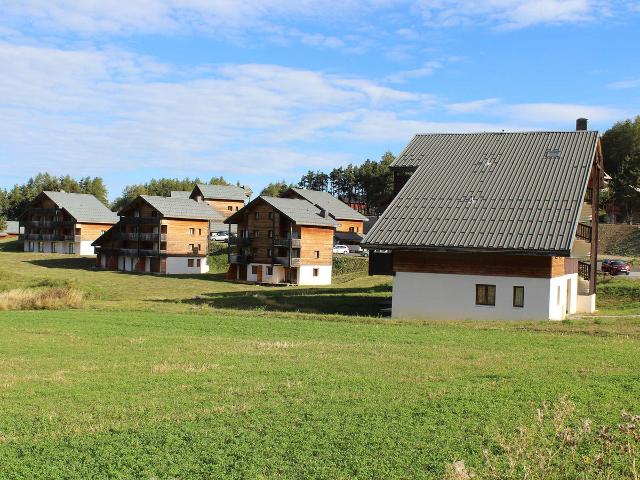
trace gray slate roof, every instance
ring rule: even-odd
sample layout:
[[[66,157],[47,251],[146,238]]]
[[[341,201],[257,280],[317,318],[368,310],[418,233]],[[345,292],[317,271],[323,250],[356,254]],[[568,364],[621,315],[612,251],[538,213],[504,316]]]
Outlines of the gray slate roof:
[[[189,198],[191,193],[191,191],[171,191],[170,193],[170,197],[175,198]]]
[[[259,196],[239,211],[235,213],[226,220],[225,223],[236,223],[242,216],[245,210],[258,201],[262,200],[268,203],[275,209],[289,218],[297,224],[311,226],[325,226],[334,227],[338,224],[332,217],[322,217],[320,209],[305,200],[264,196]]]
[[[110,210],[93,195],[85,194],[47,191],[42,192],[48,197],[60,208],[64,209],[80,223],[96,223],[115,224],[118,220],[118,215]]]
[[[571,249],[596,149],[598,133],[593,131],[544,132],[417,135],[397,159],[396,166],[417,166],[417,169],[364,239],[364,243],[370,248],[419,248],[453,250],[479,250],[568,255]]]
[[[221,185],[197,184],[198,189],[202,192],[205,200],[233,200],[244,201],[251,194],[251,190],[245,189],[246,188],[232,185],[227,186]]]
[[[141,195],[140,197],[161,213],[163,217],[170,218],[195,219],[215,221],[222,222],[223,217],[220,213],[204,202],[198,202],[194,200],[186,198],[167,197],[157,196]]]
[[[296,193],[318,207],[324,209],[333,217],[337,219],[363,221],[368,221],[368,217],[361,214],[327,192],[295,188],[290,188]]]

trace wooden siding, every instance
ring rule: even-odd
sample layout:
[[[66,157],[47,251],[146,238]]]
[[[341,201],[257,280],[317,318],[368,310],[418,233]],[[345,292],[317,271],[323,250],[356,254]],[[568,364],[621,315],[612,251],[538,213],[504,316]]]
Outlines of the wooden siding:
[[[205,202],[213,208],[220,213],[226,218],[244,207],[244,202],[235,200],[205,200]],[[231,207],[231,210],[228,208]]]
[[[81,228],[81,241],[93,241],[99,237],[104,232],[110,229],[112,224],[101,224],[84,223],[80,224],[76,224],[76,228]]]
[[[490,253],[448,253],[402,250],[394,250],[394,272],[403,272],[436,273],[467,275],[483,275],[540,278],[550,278],[565,275],[565,257],[531,256],[510,255]]]
[[[272,245],[274,240],[269,237],[269,231],[272,231],[274,236],[280,236],[281,218],[280,214],[274,210],[272,206],[264,202],[258,201],[247,210],[247,214],[244,221],[238,225],[238,233],[248,231],[249,238],[251,239],[251,246],[246,249],[245,254],[253,256],[253,263],[272,263],[272,257],[267,255],[269,249],[275,250]],[[257,212],[259,219],[254,218]],[[269,219],[269,213],[273,215]],[[273,257],[277,252],[273,251]]]
[[[208,247],[208,221],[204,220],[178,219],[162,219],[162,232],[166,226],[167,241],[166,242],[166,254],[169,256],[181,255],[190,256],[194,255],[189,245],[193,244],[201,247],[200,256],[206,256]],[[190,232],[189,228],[193,228],[195,232],[192,236]]]
[[[324,227],[300,227],[301,235],[301,246],[300,253],[301,265],[332,265],[332,259],[333,237],[334,232],[332,228]],[[320,251],[320,258],[315,257],[315,251]]]
[[[351,227],[353,227],[355,233],[363,234],[364,225],[364,221],[342,220],[338,219],[336,220],[339,224],[335,231],[339,232],[349,232]]]

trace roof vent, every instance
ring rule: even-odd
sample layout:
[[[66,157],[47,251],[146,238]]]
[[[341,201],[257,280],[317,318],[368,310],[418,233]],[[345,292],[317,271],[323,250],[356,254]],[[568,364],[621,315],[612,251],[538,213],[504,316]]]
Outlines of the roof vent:
[[[554,149],[546,149],[544,157],[546,158],[544,159],[559,159],[561,156],[561,150],[557,148],[552,148]]]
[[[473,196],[475,195],[466,195],[462,197],[461,201],[468,206],[472,206],[476,203],[477,199]]]
[[[576,131],[586,131],[588,128],[588,119],[584,118],[578,118],[576,121]]]
[[[484,154],[481,160],[480,160],[476,163],[481,166],[490,167],[494,165],[498,162],[499,155],[497,154]]]

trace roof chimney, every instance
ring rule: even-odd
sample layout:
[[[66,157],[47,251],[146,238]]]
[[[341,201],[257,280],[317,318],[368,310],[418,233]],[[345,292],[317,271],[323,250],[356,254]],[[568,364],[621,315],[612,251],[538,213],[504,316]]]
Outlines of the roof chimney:
[[[578,118],[576,121],[576,131],[586,131],[588,128],[588,119],[584,118]]]

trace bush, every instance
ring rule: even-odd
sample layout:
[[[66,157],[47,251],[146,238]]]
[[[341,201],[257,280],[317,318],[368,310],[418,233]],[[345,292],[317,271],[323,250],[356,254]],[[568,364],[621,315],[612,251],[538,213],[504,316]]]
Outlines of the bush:
[[[228,247],[226,243],[211,241],[209,244],[209,258],[208,256],[209,272],[212,273],[223,273],[227,271],[228,267],[227,249]]]
[[[50,287],[30,289],[15,289],[0,293],[0,311],[15,310],[43,310],[66,309],[73,309],[81,307],[83,302],[83,293],[75,288],[66,286],[61,287]]]
[[[537,412],[533,423],[506,435],[501,433],[497,435],[495,448],[484,450],[484,464],[476,470],[466,468],[461,460],[445,466],[446,479],[465,479],[469,478],[502,479],[593,478],[638,478],[637,458],[640,453],[640,416],[622,412],[621,423],[611,426],[594,427],[588,418],[578,419],[575,413],[575,405],[566,399],[562,399],[551,409],[546,403]]]
[[[332,272],[334,280],[338,283],[348,281],[360,277],[368,275],[368,258],[364,257],[355,257],[343,255],[337,255],[333,257],[333,263]]]

